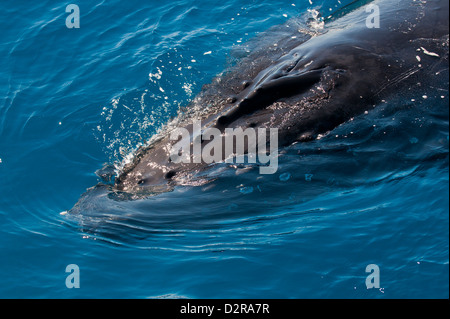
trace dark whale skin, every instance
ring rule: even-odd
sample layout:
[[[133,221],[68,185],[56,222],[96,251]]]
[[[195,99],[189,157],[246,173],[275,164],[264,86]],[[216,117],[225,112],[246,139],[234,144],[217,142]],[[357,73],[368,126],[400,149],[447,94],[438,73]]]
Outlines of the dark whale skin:
[[[235,69],[217,78],[201,92],[196,100],[197,105],[205,105],[205,110],[201,116],[203,127],[215,127],[220,129],[258,127],[279,129],[279,146],[287,146],[295,142],[308,142],[372,108],[401,88],[413,88],[417,83],[435,75],[438,70],[448,67],[448,2],[443,0],[430,0],[426,2],[407,0],[380,0],[372,2],[380,7],[380,28],[367,28],[366,21],[369,14],[364,6],[329,23],[321,34],[303,39],[297,43],[291,40],[273,60],[265,60],[260,64],[256,58],[247,69],[238,64]],[[176,141],[171,141],[167,133],[148,146],[139,148],[131,162],[125,165],[116,180],[113,189],[125,192],[141,192],[148,188],[176,184],[178,178],[185,178],[202,169],[207,164],[179,164],[171,162],[169,150]],[[192,118],[187,117],[180,125],[192,132]],[[419,62],[416,55],[419,49],[425,49],[429,54]]]

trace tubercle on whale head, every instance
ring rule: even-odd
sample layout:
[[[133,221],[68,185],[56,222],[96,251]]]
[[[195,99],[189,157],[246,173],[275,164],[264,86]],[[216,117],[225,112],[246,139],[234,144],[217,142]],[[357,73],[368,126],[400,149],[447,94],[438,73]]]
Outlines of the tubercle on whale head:
[[[117,190],[124,191],[133,191],[144,188],[150,186],[160,186],[169,184],[172,180],[175,175],[176,175],[176,171],[161,167],[154,167],[150,170],[144,171],[136,166],[137,168],[121,174],[116,178],[114,186]]]

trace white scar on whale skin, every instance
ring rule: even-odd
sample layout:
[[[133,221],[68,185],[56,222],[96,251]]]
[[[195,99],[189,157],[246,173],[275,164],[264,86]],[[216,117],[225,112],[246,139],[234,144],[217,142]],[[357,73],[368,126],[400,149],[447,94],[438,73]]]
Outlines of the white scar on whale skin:
[[[439,55],[433,52],[430,52],[423,47],[421,47],[421,48],[425,54],[426,54],[430,56],[439,57]]]

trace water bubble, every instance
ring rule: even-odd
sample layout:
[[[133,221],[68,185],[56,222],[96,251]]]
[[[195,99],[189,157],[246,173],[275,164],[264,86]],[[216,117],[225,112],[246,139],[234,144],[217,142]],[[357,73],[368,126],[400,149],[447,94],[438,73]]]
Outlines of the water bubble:
[[[240,193],[245,194],[249,194],[253,192],[254,191],[253,187],[249,186],[251,187],[244,187],[240,188]]]
[[[280,181],[283,181],[284,182],[289,180],[291,176],[291,174],[289,173],[284,173],[279,176]]]

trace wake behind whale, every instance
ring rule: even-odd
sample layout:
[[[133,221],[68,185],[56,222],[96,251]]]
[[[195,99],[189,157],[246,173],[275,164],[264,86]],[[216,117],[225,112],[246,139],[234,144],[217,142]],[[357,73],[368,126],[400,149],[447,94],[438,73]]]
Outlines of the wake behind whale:
[[[352,121],[363,121],[371,116],[371,122],[378,119],[373,115],[382,110],[389,112],[383,105],[387,99],[393,100],[423,91],[424,87],[437,87],[443,92],[448,82],[448,2],[439,0],[423,2],[402,0],[394,1],[380,0],[372,2],[380,7],[380,28],[367,28],[367,6],[362,6],[326,24],[323,30],[280,37],[274,50],[261,50],[251,53],[203,88],[191,105],[187,106],[179,117],[145,146],[138,149],[131,161],[124,164],[112,185],[99,184],[84,194],[70,213],[91,216],[131,216],[140,220],[150,220],[162,227],[174,221],[170,214],[160,216],[159,211],[168,202],[179,203],[180,207],[172,207],[173,211],[186,211],[185,215],[177,215],[178,222],[198,216],[200,220],[205,216],[198,206],[200,196],[203,203],[214,201],[222,202],[220,194],[228,192],[238,172],[239,191],[229,195],[225,206],[217,206],[217,218],[221,219],[224,213],[234,211],[229,203],[237,202],[240,194],[251,193],[252,197],[240,205],[239,211],[261,210],[256,197],[264,192],[266,201],[265,207],[276,209],[277,204],[266,200],[279,186],[280,181],[305,182],[303,176],[316,170],[326,148],[327,137],[338,131],[343,124],[352,127]],[[192,137],[194,133],[192,122],[195,118],[202,120],[204,128],[214,128],[223,133],[228,128],[277,128],[279,133],[280,163],[293,170],[315,164],[298,179],[285,175],[278,180],[274,176],[267,187],[245,185],[262,177],[251,171],[252,166],[200,163],[175,163],[170,160],[170,149],[176,143],[168,135],[176,127],[185,128]],[[336,185],[338,178],[342,187],[353,183],[364,169],[340,170],[344,163],[353,161],[347,147],[329,147],[339,164],[320,166],[325,175],[318,186],[307,190],[301,188],[302,201],[308,200]],[[201,186],[207,196],[194,190],[176,187],[180,185]],[[389,174],[393,169],[388,163],[379,175]],[[441,101],[437,106],[437,112],[447,112]],[[292,158],[299,155],[303,156],[300,163]],[[304,164],[307,159],[314,159],[314,163]],[[414,169],[417,163],[409,163]],[[387,160],[380,155],[379,161]],[[201,143],[204,148],[209,143]],[[370,115],[364,114],[373,109]]]

